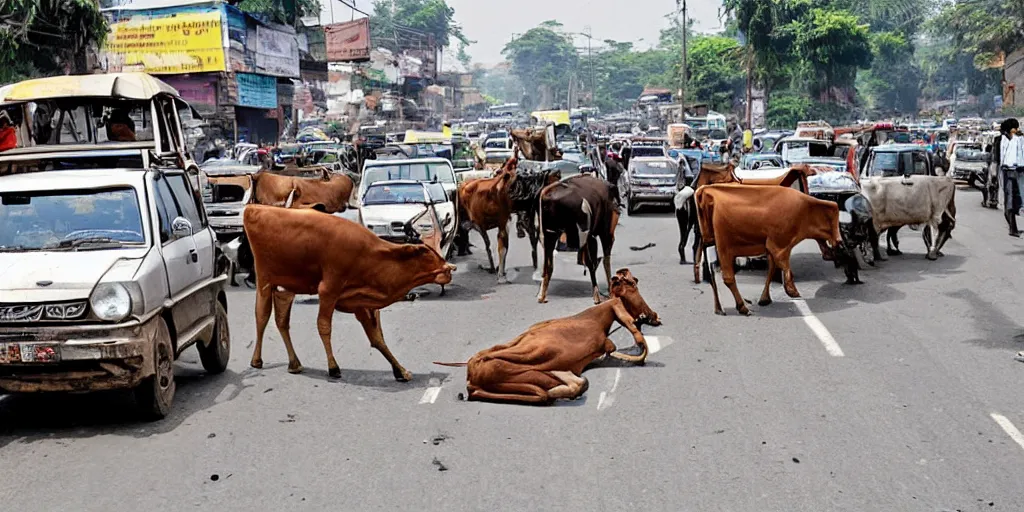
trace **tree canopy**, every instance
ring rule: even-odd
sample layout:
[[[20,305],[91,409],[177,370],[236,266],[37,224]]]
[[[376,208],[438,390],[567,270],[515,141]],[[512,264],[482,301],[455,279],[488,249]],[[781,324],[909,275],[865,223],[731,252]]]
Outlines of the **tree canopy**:
[[[0,83],[6,83],[34,76],[57,74],[67,72],[85,72],[85,51],[91,43],[102,43],[109,30],[96,2],[88,0],[7,0],[0,3],[0,19],[3,25],[0,29]]]
[[[461,28],[454,20],[455,11],[443,0],[374,0],[373,11],[370,22],[371,28],[371,38],[375,45],[384,47],[396,51],[425,44],[424,34],[433,37],[438,45],[447,47],[455,43],[459,44],[460,60],[467,61],[466,47],[472,43],[463,33]]]

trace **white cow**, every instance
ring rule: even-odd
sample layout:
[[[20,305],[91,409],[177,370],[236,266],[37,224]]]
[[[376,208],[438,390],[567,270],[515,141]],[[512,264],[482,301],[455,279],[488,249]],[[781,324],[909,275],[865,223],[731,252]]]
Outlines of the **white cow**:
[[[928,252],[927,259],[933,260],[942,255],[940,251],[945,242],[950,238],[951,232],[955,226],[955,184],[951,178],[945,177],[915,175],[908,177],[874,177],[862,181],[862,193],[871,204],[873,224],[877,234],[890,229],[889,236],[890,241],[894,236],[897,228],[908,225],[925,225],[923,237]],[[885,259],[879,252],[877,236],[872,236],[872,243],[876,259]],[[932,239],[933,232],[938,234]]]

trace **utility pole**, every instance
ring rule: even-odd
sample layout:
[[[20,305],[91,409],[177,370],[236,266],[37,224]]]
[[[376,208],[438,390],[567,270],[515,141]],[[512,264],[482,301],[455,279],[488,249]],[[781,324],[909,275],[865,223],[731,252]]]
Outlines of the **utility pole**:
[[[676,0],[677,5],[677,9],[681,9],[682,19],[681,23],[682,37],[682,59],[680,92],[680,117],[679,122],[685,123],[687,79],[687,40],[688,36],[687,32],[687,7],[686,0]]]
[[[594,69],[594,61],[592,55],[592,31],[590,25],[583,28],[586,32],[584,34],[588,39],[588,58],[590,70],[590,87],[591,97],[590,106],[592,107],[596,99],[596,83]]]

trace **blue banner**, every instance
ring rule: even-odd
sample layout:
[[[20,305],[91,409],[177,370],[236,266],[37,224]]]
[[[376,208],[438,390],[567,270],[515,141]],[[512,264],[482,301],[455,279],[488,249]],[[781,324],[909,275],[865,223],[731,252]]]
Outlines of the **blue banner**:
[[[277,81],[275,77],[246,73],[236,73],[236,80],[238,91],[238,106],[265,109],[276,109],[278,106],[277,85]]]

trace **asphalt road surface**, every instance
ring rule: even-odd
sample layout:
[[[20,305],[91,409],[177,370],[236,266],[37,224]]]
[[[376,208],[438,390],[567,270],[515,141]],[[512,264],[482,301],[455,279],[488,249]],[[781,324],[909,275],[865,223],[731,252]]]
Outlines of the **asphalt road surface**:
[[[663,210],[622,218],[612,266],[631,268],[647,301],[661,316],[665,325],[644,330],[655,351],[644,367],[600,367],[587,371],[591,386],[583,399],[544,408],[459,401],[465,389],[465,370],[435,366],[432,361],[464,361],[478,350],[509,340],[534,323],[579,312],[591,305],[589,283],[571,254],[558,256],[549,304],[536,304],[538,285],[524,240],[514,238],[508,261],[512,284],[502,285],[477,266],[486,260],[479,239],[473,256],[457,260],[460,267],[445,298],[432,286],[420,300],[395,304],[382,313],[386,341],[399,359],[415,376],[411,383],[396,383],[384,358],[371,348],[353,316],[334,316],[334,347],[344,375],[331,380],[315,326],[315,298],[294,307],[291,332],[306,373],[288,375],[284,348],[271,321],[264,350],[265,369],[248,368],[254,335],[252,290],[235,288],[229,293],[233,351],[230,369],[221,376],[205,377],[193,352],[178,364],[178,391],[173,415],[158,423],[139,423],[130,414],[131,399],[122,394],[6,398],[0,401],[0,510],[210,510],[475,511],[480,510],[855,511],[1024,510],[1024,370],[1012,356],[1023,347],[1024,240],[1008,238],[1000,212],[980,208],[978,192],[959,190],[957,228],[940,261],[926,262],[919,232],[901,231],[904,254],[863,273],[864,286],[846,286],[841,272],[820,258],[814,243],[803,243],[792,259],[797,286],[806,300],[794,303],[774,284],[775,303],[740,318],[722,287],[727,317],[713,316],[709,285],[693,285],[691,267],[678,265],[675,217]],[[740,276],[741,292],[756,301],[764,271],[748,271]],[[624,329],[611,337],[622,347],[632,343]],[[657,244],[640,252],[629,247]]]

